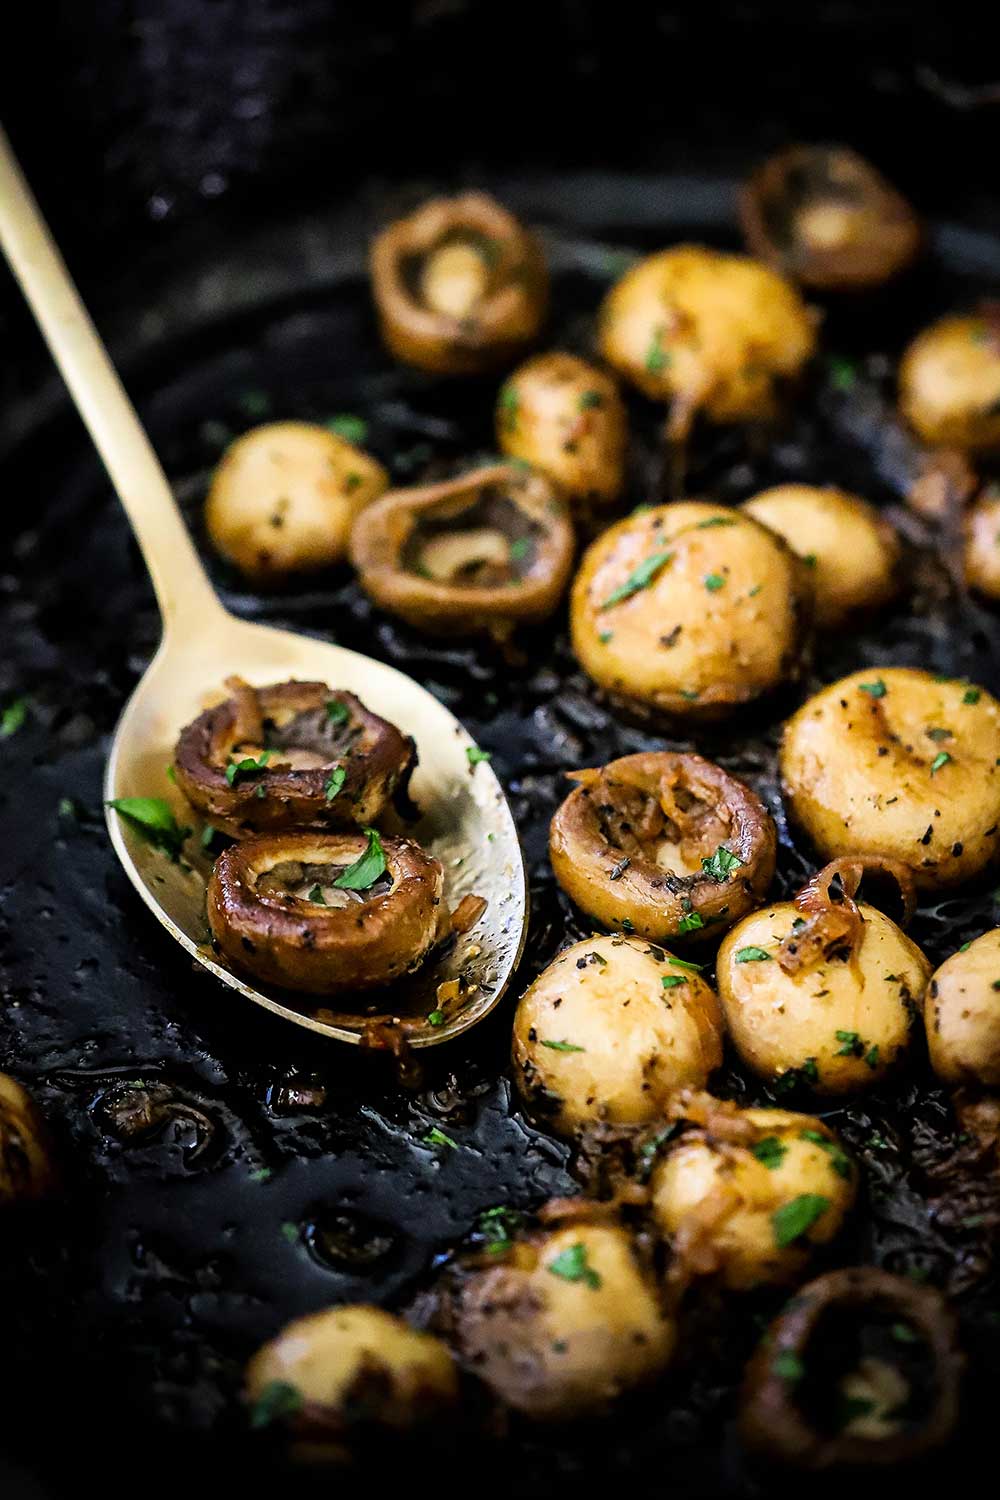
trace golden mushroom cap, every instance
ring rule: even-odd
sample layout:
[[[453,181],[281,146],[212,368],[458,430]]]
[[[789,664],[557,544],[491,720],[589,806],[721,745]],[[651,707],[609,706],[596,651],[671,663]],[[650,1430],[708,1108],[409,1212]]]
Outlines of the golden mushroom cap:
[[[480,1378],[506,1403],[535,1421],[568,1420],[604,1411],[625,1392],[651,1379],[667,1365],[675,1347],[676,1328],[662,1307],[653,1280],[640,1266],[631,1237],[617,1225],[571,1223],[519,1242],[509,1261],[473,1274],[462,1290],[457,1309],[458,1350]]]
[[[609,292],[600,311],[599,346],[608,363],[652,399],[677,403],[687,421],[699,409],[717,424],[769,418],[776,408],[776,385],[797,375],[816,348],[815,322],[797,290],[772,269],[754,260],[693,245],[682,245],[650,256],[633,267]]]
[[[912,866],[918,885],[929,889],[954,885],[977,874],[993,862],[1000,844],[1000,703],[984,689],[912,668],[885,667],[858,671],[813,695],[785,725],[780,755],[781,776],[788,809],[825,859],[853,853],[885,854]]]
[[[320,569],[341,561],[346,555],[351,526],[363,509],[386,490],[389,480],[383,465],[336,433],[316,424],[292,421],[269,423],[253,429],[229,445],[214,474],[205,507],[205,524],[214,549],[256,583],[278,582],[288,575]]]
[[[932,975],[925,998],[925,1021],[931,1065],[940,1079],[952,1084],[974,1083],[993,1090],[1000,1086],[1000,929],[991,930],[973,941],[945,961]]]
[[[744,503],[742,509],[785,539],[789,546],[812,567],[816,601],[816,621],[820,627],[832,627],[859,611],[874,609],[888,602],[896,591],[900,547],[896,532],[874,507],[855,495],[833,488],[789,483],[760,492]]]
[[[983,493],[975,499],[964,516],[964,535],[963,562],[965,579],[969,587],[990,600],[1000,600],[1000,488],[988,485]]]
[[[624,404],[613,379],[603,370],[572,354],[555,352],[535,356],[510,374],[499,394],[496,415],[497,438],[502,452],[545,471],[571,499],[600,503],[615,501],[623,489],[627,439],[627,418]]]
[[[458,1374],[447,1348],[436,1337],[412,1328],[398,1317],[374,1305],[337,1306],[294,1320],[254,1355],[246,1368],[246,1399],[256,1410],[277,1387],[289,1392],[288,1409],[294,1428],[317,1435],[341,1433],[359,1421],[400,1430],[435,1417],[458,1401]]]
[[[547,1125],[566,1135],[594,1122],[642,1123],[656,1116],[672,1092],[683,1086],[703,1087],[722,1060],[722,1026],[717,997],[694,965],[677,959],[660,948],[635,938],[598,935],[566,948],[540,975],[522,996],[515,1015],[512,1052],[516,1080],[523,1095],[545,1114]]]
[[[803,1275],[815,1247],[832,1241],[840,1231],[855,1197],[856,1171],[834,1132],[814,1116],[772,1108],[737,1109],[718,1103],[704,1129],[686,1132],[671,1145],[650,1178],[653,1220],[692,1274],[714,1274],[730,1289],[741,1290],[768,1283],[789,1283]]]
[[[906,349],[899,368],[899,402],[903,416],[925,443],[970,451],[988,451],[1000,446],[1000,318],[992,306],[979,314],[947,316],[921,332]]]
[[[795,1073],[820,1094],[838,1094],[868,1087],[881,1078],[910,1044],[912,1029],[931,969],[918,947],[879,909],[859,902],[860,930],[854,946],[791,972],[783,966],[782,957],[795,942],[796,924],[805,925],[802,910],[794,902],[781,902],[752,913],[729,932],[720,947],[716,967],[719,995],[731,1040],[742,1060],[758,1075],[771,1082]]]
[[[685,717],[718,717],[798,676],[808,642],[813,598],[809,570],[780,537],[741,512],[707,502],[683,501],[637,511],[603,533],[587,550],[571,591],[572,646],[584,670],[607,692],[638,707]]]

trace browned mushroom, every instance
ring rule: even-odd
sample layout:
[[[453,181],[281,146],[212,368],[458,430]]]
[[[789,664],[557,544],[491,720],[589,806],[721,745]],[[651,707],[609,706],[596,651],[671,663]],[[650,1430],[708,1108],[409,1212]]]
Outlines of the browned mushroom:
[[[822,290],[860,290],[882,285],[912,262],[921,246],[921,224],[910,204],[867,160],[843,146],[792,146],[771,157],[754,172],[740,195],[740,215],[749,250],[779,271],[806,286]]]
[[[814,1280],[798,1292],[773,1323],[748,1368],[742,1397],[741,1432],[749,1446],[782,1463],[815,1470],[839,1466],[895,1464],[913,1459],[945,1442],[956,1422],[962,1365],[955,1322],[943,1298],[934,1290],[868,1265],[835,1271]]]
[[[602,924],[623,929],[662,943],[685,935],[697,940],[718,935],[764,899],[774,872],[777,834],[768,810],[748,787],[718,766],[694,754],[645,752],[620,758],[600,769],[572,773],[579,784],[556,812],[550,830],[550,858],[558,881],[579,907]]]
[[[496,417],[497,438],[502,451],[542,470],[583,507],[617,500],[623,487],[627,438],[627,418],[624,403],[613,380],[605,371],[569,353],[553,352],[531,358],[510,375],[499,393]]]
[[[174,769],[177,783],[194,807],[216,828],[236,835],[298,828],[350,828],[375,822],[393,797],[402,798],[416,762],[414,742],[388,722],[369,712],[356,696],[317,682],[287,682],[254,689],[238,679],[228,680],[231,697],[200,715],[182,731],[175,753]]]
[[[208,919],[216,944],[231,962],[263,982],[298,991],[328,995],[362,991],[383,985],[416,968],[449,927],[446,909],[442,903],[443,871],[439,862],[409,840],[384,838],[371,828],[363,833],[326,834],[292,833],[247,839],[230,847],[218,858],[208,888]]]
[[[361,1304],[328,1308],[294,1320],[257,1351],[247,1366],[245,1395],[251,1410],[251,1425],[258,1428],[279,1424],[289,1428],[299,1437],[319,1442],[351,1436],[361,1429],[387,1429],[396,1433],[445,1417],[458,1402],[458,1374],[446,1347],[436,1337],[409,1327],[401,1318],[379,1307]]]
[[[471,193],[454,198],[437,198],[424,203],[416,212],[389,225],[373,242],[370,259],[373,294],[384,339],[396,358],[434,373],[473,374],[513,360],[535,338],[545,314],[548,297],[548,272],[540,245],[512,214],[485,194]]]
[[[965,579],[969,587],[987,599],[994,601],[1000,600],[1000,486],[991,484],[975,499],[963,518],[964,532],[963,562]]]
[[[27,1091],[9,1075],[0,1073],[0,1208],[44,1197],[53,1189],[55,1180],[46,1126],[39,1111]]]
[[[924,443],[973,453],[996,451],[1000,446],[1000,303],[985,303],[976,314],[946,316],[923,330],[906,349],[899,365],[899,405],[903,416]]]
[[[575,538],[565,505],[548,479],[519,465],[502,464],[484,467],[442,483],[391,492],[364,513],[352,533],[351,556],[364,589],[379,605],[415,625],[436,633],[473,633],[483,630],[503,640],[520,622],[541,620],[554,610],[569,579]]]
[[[777,412],[779,384],[794,380],[814,351],[816,339],[814,320],[795,288],[759,262],[695,245],[679,245],[638,262],[609,292],[600,311],[600,351],[609,364],[652,399],[671,402],[668,438],[683,441],[698,411],[716,425],[770,420]]]

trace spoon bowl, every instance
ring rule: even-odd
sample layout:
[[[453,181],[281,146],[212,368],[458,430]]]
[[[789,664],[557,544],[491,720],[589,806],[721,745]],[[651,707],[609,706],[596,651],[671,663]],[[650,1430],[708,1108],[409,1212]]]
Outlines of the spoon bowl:
[[[509,805],[488,760],[469,754],[475,744],[457,719],[425,688],[387,664],[322,640],[238,619],[225,610],[212,589],[158,461],[59,255],[4,136],[0,130],[0,242],[122,501],[150,571],[165,629],[161,646],[123,711],[109,753],[104,788],[106,803],[133,797],[165,799],[180,825],[192,829],[179,858],[172,859],[110,807],[106,810],[111,841],[128,877],[153,914],[196,961],[245,998],[296,1024],[347,1043],[379,1042],[373,1023],[393,1020],[411,1048],[437,1045],[466,1031],[498,1004],[521,955],[527,920],[527,886],[522,853]],[[484,899],[485,909],[469,931],[456,935],[411,976],[332,1008],[308,997],[257,986],[222,962],[212,947],[204,899],[213,861],[201,844],[204,825],[167,775],[181,729],[226,694],[222,683],[234,675],[257,687],[294,679],[325,682],[333,690],[351,691],[371,710],[414,738],[419,761],[409,788],[420,818],[404,830],[442,863],[445,875],[444,899],[451,910],[468,894]],[[427,1021],[440,1011],[440,1025]]]

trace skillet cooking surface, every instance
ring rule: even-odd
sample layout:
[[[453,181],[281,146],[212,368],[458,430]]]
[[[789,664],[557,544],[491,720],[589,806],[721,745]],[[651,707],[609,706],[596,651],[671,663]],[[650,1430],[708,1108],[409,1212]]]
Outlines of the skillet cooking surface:
[[[157,642],[152,596],[122,515],[77,426],[63,412],[35,425],[6,465],[0,586],[0,704],[23,692],[32,700],[27,726],[0,746],[0,974],[4,990],[0,1063],[31,1086],[57,1131],[68,1183],[61,1203],[7,1229],[0,1259],[5,1441],[17,1460],[39,1464],[53,1488],[141,1452],[144,1488],[212,1455],[237,1483],[281,1464],[265,1438],[248,1439],[236,1395],[245,1356],[290,1317],[344,1299],[407,1306],[484,1209],[502,1201],[525,1209],[573,1187],[566,1148],[526,1122],[511,1099],[505,1066],[514,997],[565,941],[586,932],[555,887],[545,855],[548,818],[566,790],[563,772],[648,747],[690,748],[616,721],[573,665],[562,618],[520,641],[523,657],[509,664],[490,647],[432,643],[375,612],[344,572],[262,599],[210,562],[223,598],[240,613],[333,637],[412,672],[461,716],[508,786],[531,866],[533,915],[526,960],[509,1002],[466,1043],[432,1055],[420,1086],[404,1091],[382,1059],[362,1059],[273,1022],[193,970],[141,906],[113,859],[99,808],[101,767],[117,714]],[[217,315],[178,332],[185,297],[161,304],[174,337],[150,339],[133,319],[147,347],[123,372],[195,529],[208,475],[229,437],[263,419],[354,413],[370,420],[369,446],[403,484],[490,449],[496,381],[449,384],[393,366],[380,348],[360,267],[367,224],[323,231],[313,222],[211,264]],[[985,1413],[1000,1374],[1000,1304],[994,1260],[1000,1203],[920,1059],[909,1077],[828,1115],[863,1163],[868,1190],[836,1261],[870,1261],[932,1281],[956,1299],[971,1367],[964,1431],[941,1467],[983,1464]],[[929,266],[879,301],[828,312],[819,371],[782,432],[759,441],[737,431],[696,435],[688,491],[734,502],[783,479],[838,483],[881,503],[919,545],[919,523],[898,508],[911,447],[892,422],[890,362],[907,336],[939,311],[990,290],[981,273],[1000,243],[947,227],[936,232]],[[737,1496],[762,1493],[731,1436],[733,1392],[772,1300],[701,1298],[693,1306],[670,1385],[609,1421],[568,1436],[513,1429],[500,1454],[470,1436],[470,1484],[542,1494],[559,1476],[611,1474],[643,1493]],[[587,349],[601,292],[622,269],[621,248],[650,249],[687,235],[735,247],[731,184],[597,179],[494,185],[509,205],[548,226],[556,280],[550,345]],[[956,593],[939,558],[916,551],[911,596],[868,629],[820,644],[813,685],[868,664],[920,665],[1000,689],[996,628],[989,615]],[[755,786],[777,817],[781,840],[775,897],[795,890],[814,863],[790,838],[774,782],[774,744],[788,700],[698,736],[698,748]],[[991,885],[922,906],[911,932],[935,963],[1000,919]],[[657,411],[636,399],[630,505],[655,497]],[[57,1412],[58,1441],[37,1452],[30,1417]],[[729,1066],[721,1087],[736,1098],[765,1099],[760,1087]],[[435,1122],[459,1144],[455,1150],[420,1143]]]

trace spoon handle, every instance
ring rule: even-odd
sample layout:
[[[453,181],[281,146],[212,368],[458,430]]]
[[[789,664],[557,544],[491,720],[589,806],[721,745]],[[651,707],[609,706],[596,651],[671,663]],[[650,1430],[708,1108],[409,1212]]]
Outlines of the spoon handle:
[[[111,479],[135,533],[152,580],[166,632],[183,628],[185,633],[204,632],[223,611],[203,569],[157,457],[78,294],[3,131],[0,126],[0,244]]]

